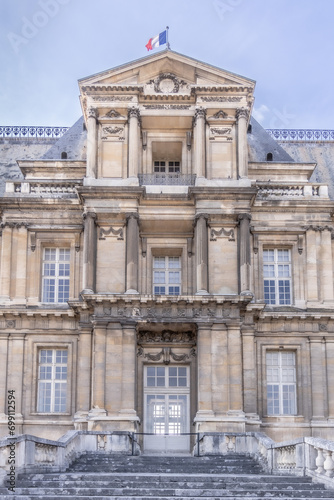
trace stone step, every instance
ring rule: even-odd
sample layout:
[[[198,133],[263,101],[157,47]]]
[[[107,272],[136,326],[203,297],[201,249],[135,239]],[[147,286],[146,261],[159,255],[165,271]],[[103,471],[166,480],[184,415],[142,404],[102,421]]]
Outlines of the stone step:
[[[1,497],[5,500],[30,500],[32,499],[37,500],[59,500],[59,496],[51,495],[49,496],[36,494],[23,495],[12,494]],[[118,496],[109,495],[105,496],[98,496],[94,497],[94,500],[152,500],[152,497],[142,496]],[[258,500],[259,496],[249,495],[248,494],[243,497],[232,495],[221,495],[219,498],[226,500],[240,500],[240,498],[244,498],[246,500]],[[186,498],[186,500],[212,500],[212,495],[208,496],[191,496]],[[177,498],[182,499],[182,497],[172,496],[163,496],[158,498],[161,500],[174,500]],[[265,498],[278,498],[282,500],[289,498],[285,496],[276,496],[274,495],[262,497]],[[90,500],[92,496],[83,495],[74,497],[83,500]],[[311,497],[299,496],[293,500],[304,500]],[[312,500],[321,500],[325,497],[319,496],[313,496]],[[71,496],[65,497],[67,496],[62,495],[62,498],[74,498]],[[333,497],[326,497],[328,498],[334,498]]]
[[[228,496],[234,496],[239,498],[244,498],[250,493],[248,489],[237,489],[233,490],[220,488],[216,490],[215,489],[191,488],[187,489],[181,488],[174,488],[170,486],[163,489],[159,488],[86,488],[83,484],[81,487],[75,488],[38,488],[34,489],[26,488],[16,488],[16,495],[43,495],[47,497],[54,495],[64,497],[76,498],[82,496],[88,495],[92,498],[111,495],[117,497],[133,497],[144,496],[152,498],[160,498],[166,496],[177,497],[187,499],[190,497],[201,498],[206,496],[216,499]],[[285,498],[312,498],[316,497],[333,499],[333,492],[328,490],[295,489],[291,487],[286,489],[269,490],[267,489],[259,488],[256,492],[252,492],[251,495],[258,498],[270,497]],[[4,495],[7,491],[1,491]]]

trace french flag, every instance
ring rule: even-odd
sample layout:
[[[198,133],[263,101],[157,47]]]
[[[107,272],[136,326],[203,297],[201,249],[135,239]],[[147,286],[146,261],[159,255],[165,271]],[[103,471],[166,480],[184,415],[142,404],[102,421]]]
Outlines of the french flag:
[[[150,39],[146,45],[147,51],[152,50],[162,45],[167,43],[167,30],[164,30],[164,31]]]

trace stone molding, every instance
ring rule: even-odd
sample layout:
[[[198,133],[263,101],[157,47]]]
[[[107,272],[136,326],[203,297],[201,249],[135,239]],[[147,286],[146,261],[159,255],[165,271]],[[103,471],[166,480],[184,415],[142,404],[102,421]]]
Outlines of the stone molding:
[[[146,109],[155,110],[189,110],[191,107],[191,105],[185,105],[167,104],[145,104],[142,106]]]
[[[133,100],[134,98],[134,96],[105,96],[107,97],[101,96],[93,96],[92,99],[93,101],[102,102],[128,102]]]
[[[145,355],[143,347],[139,347],[137,353],[137,357],[143,357],[151,361],[157,362],[162,359],[164,364],[166,365],[170,364],[171,359],[177,362],[183,362],[193,357],[193,358],[197,356],[196,348],[191,349],[188,354],[185,353],[178,355],[172,351],[171,347],[163,347],[161,351],[157,354],[147,353]]]
[[[106,236],[117,236],[117,240],[124,240],[124,232],[123,227],[119,228],[120,229],[115,229],[111,226],[107,229],[100,227],[99,230],[99,240],[105,240],[106,238]]]
[[[228,240],[231,241],[235,241],[235,232],[233,228],[229,230],[224,230],[226,229],[222,228],[218,230],[211,228],[210,233],[210,241],[217,241],[217,238],[220,237],[228,237]]]
[[[150,344],[160,344],[164,343],[183,344],[189,344],[196,345],[196,335],[193,331],[181,332],[176,332],[169,330],[163,330],[162,332],[148,331],[139,331],[137,334],[137,345]]]
[[[241,101],[243,97],[241,96],[201,96],[201,100],[204,102],[239,102]]]
[[[179,93],[180,87],[184,86],[188,86],[187,82],[176,77],[176,75],[172,73],[162,73],[156,79],[148,81],[148,85],[154,85],[154,91],[157,93]],[[167,82],[167,87],[166,85],[164,89],[164,80],[166,84]],[[172,83],[172,85],[168,85],[168,81]]]

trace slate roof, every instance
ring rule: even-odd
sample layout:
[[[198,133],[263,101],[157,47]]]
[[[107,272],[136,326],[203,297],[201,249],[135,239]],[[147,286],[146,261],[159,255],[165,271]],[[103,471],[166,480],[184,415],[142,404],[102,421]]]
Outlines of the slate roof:
[[[268,133],[253,117],[251,117],[249,131],[247,135],[248,137],[248,145],[249,161],[254,162],[263,162],[267,161],[267,153],[273,153],[273,162],[296,162]]]

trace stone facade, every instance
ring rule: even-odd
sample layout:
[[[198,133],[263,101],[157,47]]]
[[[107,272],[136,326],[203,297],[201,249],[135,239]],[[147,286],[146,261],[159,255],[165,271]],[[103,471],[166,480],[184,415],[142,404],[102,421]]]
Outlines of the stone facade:
[[[137,439],[146,450],[189,451],[193,432],[264,432],[277,441],[311,435],[334,440],[334,379],[333,202],[329,199],[327,185],[309,181],[316,164],[297,163],[274,141],[257,125],[250,120],[255,82],[168,50],[78,81],[85,125],[81,135],[75,130],[80,152],[76,152],[72,140],[68,159],[60,159],[71,130],[43,158],[18,161],[23,178],[8,181],[1,202],[0,351],[2,374],[0,381],[0,431],[7,435],[8,391],[15,391],[16,432],[57,439],[69,429],[100,431],[126,431],[150,434]],[[268,157],[259,156],[261,143]],[[171,435],[182,432],[177,444]]]

